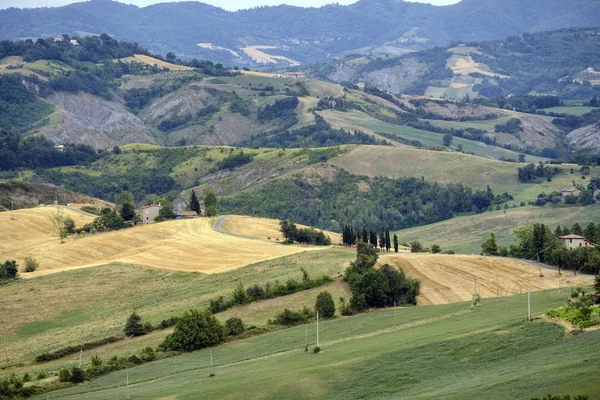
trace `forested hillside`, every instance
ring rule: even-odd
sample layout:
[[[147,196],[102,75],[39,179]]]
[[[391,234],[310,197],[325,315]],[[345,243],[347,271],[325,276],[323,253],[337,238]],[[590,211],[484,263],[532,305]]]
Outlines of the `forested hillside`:
[[[600,7],[597,2],[588,0],[569,1],[568,5],[559,0],[511,0],[502,2],[465,0],[457,4],[441,7],[394,0],[362,0],[348,6],[330,5],[319,8],[305,8],[286,6],[266,7],[230,12],[201,3],[187,2],[158,4],[142,8],[106,0],[95,0],[61,7],[30,10],[11,9],[0,11],[0,39],[16,39],[63,34],[76,34],[109,32],[118,39],[137,42],[157,53],[175,52],[185,58],[206,58],[243,66],[248,66],[266,62],[289,66],[291,59],[304,63],[318,61],[350,53],[399,54],[445,44],[453,40],[477,40],[500,39],[511,35],[576,26],[587,27],[595,26],[600,18]],[[265,61],[270,55],[287,57]],[[259,57],[255,56],[257,50],[263,54]],[[268,48],[253,46],[273,46]]]

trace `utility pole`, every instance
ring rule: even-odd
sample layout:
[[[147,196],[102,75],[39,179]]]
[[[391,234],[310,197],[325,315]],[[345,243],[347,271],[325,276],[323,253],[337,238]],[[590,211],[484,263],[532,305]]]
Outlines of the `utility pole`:
[[[317,329],[316,346],[319,347],[319,313],[317,310],[316,317],[316,327]]]
[[[528,289],[528,321],[531,321],[531,302],[530,289]]]
[[[308,326],[306,326],[305,333],[305,345],[307,349],[308,347]]]
[[[211,373],[214,373],[213,368],[213,362],[212,349],[209,349],[210,357]]]
[[[395,299],[394,304],[394,325],[397,326],[397,303]]]
[[[83,367],[82,366],[82,353],[83,351],[81,347],[80,351],[79,364],[79,368]]]
[[[475,279],[474,282],[474,297],[476,297],[477,293],[477,279]]]

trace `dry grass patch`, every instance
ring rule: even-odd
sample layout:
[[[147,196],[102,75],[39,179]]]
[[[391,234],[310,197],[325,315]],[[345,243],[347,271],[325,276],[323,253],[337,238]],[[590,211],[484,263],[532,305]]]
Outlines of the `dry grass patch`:
[[[401,255],[384,255],[378,260],[382,264],[386,263],[399,267],[408,275],[421,281],[422,285],[421,294],[418,299],[418,305],[444,304],[472,300],[475,280],[477,280],[477,293],[483,298],[502,296],[509,296],[530,291],[540,291],[559,287],[559,278],[561,286],[585,286],[593,283],[593,277],[585,276],[576,276],[566,273],[559,277],[555,271],[543,270],[544,277],[540,277],[539,269],[523,261],[508,258],[456,255],[405,254]]]

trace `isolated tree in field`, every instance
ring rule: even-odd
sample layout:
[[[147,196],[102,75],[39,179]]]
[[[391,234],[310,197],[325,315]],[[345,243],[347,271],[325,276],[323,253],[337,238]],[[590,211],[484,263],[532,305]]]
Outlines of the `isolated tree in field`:
[[[201,214],[201,210],[200,203],[196,194],[194,190],[192,190],[190,198],[190,210],[193,211],[194,211],[199,215]]]
[[[39,263],[38,262],[34,257],[29,256],[24,259],[25,267],[25,272],[33,272],[39,267]]]
[[[16,279],[18,272],[18,267],[16,261],[12,260],[7,260],[2,264],[0,264],[0,280]]]
[[[442,253],[440,252],[442,251],[440,246],[436,244],[435,244],[431,246],[431,252],[434,254]]]
[[[129,317],[126,323],[124,330],[124,334],[131,337],[144,335],[146,332],[143,325],[141,317],[137,313],[133,312]]]
[[[443,134],[443,145],[447,147],[448,147],[452,144],[453,138],[453,136],[449,134],[445,134],[444,136]]]
[[[394,234],[393,239],[393,244],[395,253],[398,253],[399,249],[399,247],[398,238],[396,234]]]
[[[225,329],[217,319],[208,311],[191,310],[183,315],[178,321],[172,334],[168,335],[161,346],[162,350],[173,351],[193,351],[222,343],[225,336]]]
[[[117,155],[120,154],[121,154],[121,150],[119,146],[117,145],[116,144],[113,148],[113,153]]]
[[[205,210],[206,208],[208,214],[208,208],[210,207],[214,207],[215,211],[216,209],[218,200],[216,195],[214,191],[210,190],[205,190],[204,193],[204,200]]]
[[[334,317],[335,311],[335,303],[333,298],[331,294],[327,291],[322,291],[317,297],[315,305],[315,312],[319,312],[319,317],[325,319]]]
[[[494,233],[490,233],[490,234],[489,238],[485,240],[483,244],[481,245],[482,249],[482,254],[484,255],[491,256],[498,255],[498,247]]]
[[[389,251],[391,246],[390,232],[389,229],[386,229],[385,234],[385,245],[386,251],[390,252]]]
[[[66,232],[64,228],[66,216],[63,208],[57,207],[48,217],[52,224],[54,232],[59,236],[61,243],[64,243],[64,239],[66,236]]]

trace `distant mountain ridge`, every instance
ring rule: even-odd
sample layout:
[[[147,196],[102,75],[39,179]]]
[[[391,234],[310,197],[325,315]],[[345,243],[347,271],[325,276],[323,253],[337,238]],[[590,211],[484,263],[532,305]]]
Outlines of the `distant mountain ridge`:
[[[452,40],[480,40],[497,39],[526,32],[558,29],[571,26],[590,27],[597,26],[600,19],[600,2],[593,0],[573,0],[568,3],[558,0],[466,0],[454,5],[441,7],[398,0],[361,0],[349,6],[330,5],[319,8],[304,8],[282,5],[231,12],[199,2],[163,3],[141,8],[108,0],[94,0],[55,8],[21,9],[12,8],[0,11],[0,39],[23,39],[67,33],[73,35],[106,32],[119,39],[137,42],[154,52],[163,53],[173,51],[185,58],[206,58],[235,65],[255,65],[271,55],[284,56],[302,63],[320,61],[351,53],[401,53],[445,44]],[[274,59],[272,65],[287,65],[286,60]],[[242,50],[248,46],[273,46],[269,48]]]

